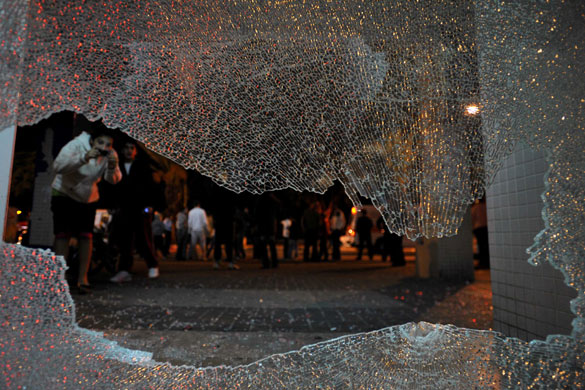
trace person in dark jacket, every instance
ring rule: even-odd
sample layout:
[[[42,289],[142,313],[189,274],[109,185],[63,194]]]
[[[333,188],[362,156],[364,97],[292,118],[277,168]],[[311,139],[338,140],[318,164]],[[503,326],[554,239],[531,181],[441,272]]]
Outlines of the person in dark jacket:
[[[373,260],[373,248],[372,241],[371,232],[373,225],[372,221],[367,215],[367,211],[362,209],[362,215],[358,219],[356,223],[356,232],[358,236],[359,241],[358,246],[358,251],[357,260],[361,260],[363,248],[366,246],[368,250],[368,253],[370,260]]]
[[[136,158],[137,148],[135,141],[128,139],[124,144],[121,155],[120,166],[122,173],[122,179],[115,188],[117,207],[113,220],[114,230],[113,234],[117,240],[120,252],[119,272],[109,280],[116,283],[127,282],[132,279],[130,273],[133,263],[133,250],[135,246],[142,257],[146,262],[148,267],[148,278],[155,278],[159,277],[158,259],[153,245],[152,232],[152,209],[154,201],[155,188],[152,176],[152,172],[146,161]]]
[[[380,216],[377,222],[377,226],[380,231],[383,231],[382,244],[382,261],[385,262],[389,254],[393,266],[405,266],[405,261],[403,251],[402,240],[402,236],[391,232],[387,227],[384,220],[382,216]]]

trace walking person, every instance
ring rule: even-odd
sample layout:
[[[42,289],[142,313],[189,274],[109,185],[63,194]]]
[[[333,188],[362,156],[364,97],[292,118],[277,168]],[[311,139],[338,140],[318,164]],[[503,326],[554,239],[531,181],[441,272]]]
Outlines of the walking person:
[[[53,164],[53,168],[56,174],[52,184],[51,209],[53,213],[53,222],[55,237],[53,249],[56,255],[60,255],[67,258],[69,250],[69,241],[72,236],[77,236],[79,265],[76,286],[76,292],[83,294],[90,292],[90,287],[87,274],[91,260],[93,233],[96,205],[99,195],[97,184],[102,178],[112,184],[118,183],[122,176],[118,166],[118,157],[113,147],[113,137],[110,131],[105,126],[99,127],[94,124],[64,146],[60,151]]]
[[[186,253],[187,245],[189,240],[188,225],[188,209],[185,207],[177,213],[175,225],[177,245],[176,260],[180,261],[184,261],[186,258]]]
[[[138,149],[136,141],[128,138],[125,142],[121,154],[120,169],[122,173],[122,179],[115,189],[117,205],[113,218],[113,235],[120,250],[120,261],[118,267],[118,273],[109,280],[114,283],[128,282],[132,280],[131,272],[134,260],[133,252],[135,247],[148,266],[148,278],[154,279],[159,277],[159,262],[153,245],[152,222],[156,192],[151,169],[146,161],[137,157]]]
[[[188,218],[188,228],[191,241],[191,245],[188,256],[189,259],[195,258],[195,260],[200,260],[195,246],[200,245],[201,255],[205,262],[207,259],[206,237],[209,231],[207,216],[206,212],[200,206],[200,202],[196,199],[193,203],[194,207],[189,211]]]

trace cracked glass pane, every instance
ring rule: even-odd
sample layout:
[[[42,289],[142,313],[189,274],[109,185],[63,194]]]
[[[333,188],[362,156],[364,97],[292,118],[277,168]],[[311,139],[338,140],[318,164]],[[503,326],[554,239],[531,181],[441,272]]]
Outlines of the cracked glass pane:
[[[5,387],[122,388],[427,388],[554,388],[583,387],[585,288],[584,261],[585,147],[584,5],[581,1],[519,2],[426,0],[418,1],[165,1],[10,1],[0,5],[0,90],[0,129],[14,124],[29,125],[65,109],[85,114],[144,142],[147,147],[205,175],[228,189],[255,193],[284,188],[322,192],[338,179],[356,205],[360,195],[371,199],[393,231],[412,238],[454,235],[469,204],[482,194],[504,159],[520,139],[547,153],[550,166],[543,195],[545,227],[529,250],[533,264],[548,261],[560,270],[579,296],[571,303],[575,317],[572,336],[551,336],[544,342],[527,343],[492,332],[421,323],[412,323],[316,344],[288,354],[276,355],[246,366],[201,369],[157,363],[147,353],[123,349],[99,334],[75,326],[74,308],[63,277],[64,262],[48,252],[2,244],[0,280],[0,365]]]

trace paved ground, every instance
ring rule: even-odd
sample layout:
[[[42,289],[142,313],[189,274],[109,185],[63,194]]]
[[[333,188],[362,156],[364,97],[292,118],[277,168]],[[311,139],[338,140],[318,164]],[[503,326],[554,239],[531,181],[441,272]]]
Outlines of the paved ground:
[[[278,269],[261,270],[259,262],[251,260],[240,262],[241,270],[213,270],[211,262],[179,262],[171,260],[161,262],[161,278],[151,281],[146,278],[146,268],[142,261],[136,260],[134,281],[123,285],[110,284],[105,273],[97,276],[93,282],[95,292],[88,296],[74,296],[79,325],[104,332],[107,337],[127,347],[153,352],[155,360],[197,366],[246,364],[272,354],[298,349],[305,345],[353,333],[364,332],[412,321],[438,322],[473,328],[490,329],[492,325],[491,290],[488,271],[477,271],[475,283],[457,285],[435,280],[422,280],[415,278],[414,262],[408,261],[406,267],[394,268],[376,258],[372,261],[350,261],[356,253],[346,249],[343,261],[334,263],[282,262]]]

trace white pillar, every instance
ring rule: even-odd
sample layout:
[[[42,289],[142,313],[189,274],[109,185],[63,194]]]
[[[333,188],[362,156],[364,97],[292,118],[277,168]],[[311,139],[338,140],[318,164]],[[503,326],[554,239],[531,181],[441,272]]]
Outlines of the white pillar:
[[[14,151],[14,147],[16,136],[16,125],[13,125],[0,130],[0,222],[0,238],[4,237],[5,226],[6,222],[8,205],[9,200],[11,177]]]

